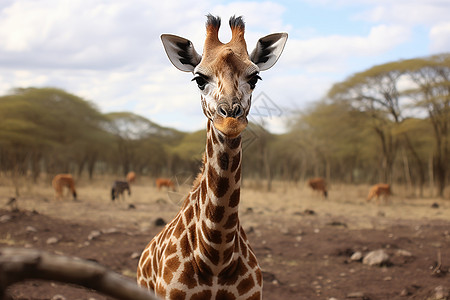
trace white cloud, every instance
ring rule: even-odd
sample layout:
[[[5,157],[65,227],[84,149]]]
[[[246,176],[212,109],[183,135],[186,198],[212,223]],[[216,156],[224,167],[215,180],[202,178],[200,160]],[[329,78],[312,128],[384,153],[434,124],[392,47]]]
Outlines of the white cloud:
[[[412,26],[421,25],[429,25],[448,20],[448,16],[450,15],[450,6],[447,1],[433,0],[400,0],[396,1],[384,0],[373,0],[364,2],[370,4],[370,8],[363,12],[356,15],[357,19],[374,22],[378,22],[394,24],[400,24]],[[348,1],[351,3],[356,1]]]
[[[367,57],[380,55],[394,48],[405,41],[410,37],[410,33],[408,29],[400,26],[393,26],[379,25],[373,27],[370,31],[367,36],[353,36],[335,35],[312,38],[304,40],[290,40],[287,44],[281,64],[287,68],[299,68],[313,73],[326,72],[341,72],[351,66],[348,61],[360,57]]]
[[[433,27],[430,31],[430,42],[431,40],[430,50],[433,52],[446,52],[450,51],[450,22],[444,22],[446,23],[441,23]]]

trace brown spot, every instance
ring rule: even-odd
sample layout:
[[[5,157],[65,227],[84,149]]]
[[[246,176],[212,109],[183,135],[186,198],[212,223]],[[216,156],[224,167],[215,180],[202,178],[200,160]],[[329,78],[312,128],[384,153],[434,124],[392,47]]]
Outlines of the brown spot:
[[[238,152],[234,157],[233,155],[231,169],[230,171],[233,172],[236,170],[239,165],[241,157],[241,152]]]
[[[213,154],[214,151],[213,150],[212,143],[210,139],[208,139],[207,142],[207,153],[209,158],[211,158]]]
[[[175,228],[173,232],[173,236],[176,238],[179,238],[184,231],[185,225],[183,223],[181,218],[179,218]]]
[[[241,141],[241,136],[238,136],[238,137],[231,139],[227,139],[227,144],[230,149],[235,149],[240,145]]]
[[[205,290],[192,295],[190,299],[191,300],[198,300],[211,299],[212,295],[212,292],[209,290]]]
[[[210,242],[218,244],[222,242],[221,232],[218,230],[209,229],[204,221],[203,223],[202,221],[202,230],[204,234],[204,235]]]
[[[171,270],[166,266],[165,268],[164,266],[162,273],[163,273],[162,276],[164,280],[167,284],[169,284],[173,278],[173,274],[172,270]]]
[[[214,130],[212,130],[210,131],[211,133],[211,137],[214,144],[217,144],[218,142],[218,141],[214,132]],[[207,130],[209,131],[209,129]],[[209,125],[209,122],[208,123]]]
[[[215,300],[235,300],[236,298],[234,294],[228,291],[224,290],[218,290],[217,293]]]
[[[222,134],[220,133],[218,133],[218,139],[221,144],[223,144],[225,140]]]
[[[173,299],[182,300],[186,299],[186,293],[184,291],[176,289],[174,289],[170,291],[170,299]]]
[[[257,260],[255,256],[252,251],[248,251],[249,255],[248,263],[251,268],[254,268],[258,266]]]
[[[193,208],[194,207],[190,206],[186,209],[185,213],[185,217],[187,222],[186,222],[188,225],[193,218],[193,213],[194,215]]]
[[[239,258],[239,259],[233,262],[226,268],[219,273],[219,275],[218,284],[223,285],[234,285],[237,281],[239,278],[240,273],[242,269],[246,272],[248,270],[243,262],[241,258]]]
[[[259,300],[261,299],[261,295],[259,291],[255,293],[248,298],[246,299],[249,300]]]
[[[204,179],[201,183],[201,190],[202,204],[204,204],[205,203],[207,190],[206,182]]]
[[[196,256],[195,259],[196,264],[193,264],[194,271],[198,276],[198,283],[201,285],[212,286],[212,280],[213,278],[211,269],[205,261],[203,260],[198,256]]]
[[[226,262],[230,260],[233,254],[234,250],[233,246],[228,248],[223,251],[223,262]]]
[[[184,234],[180,241],[180,245],[181,251],[183,258],[189,256],[190,252],[190,247],[188,239],[187,234]]]
[[[238,219],[238,213],[236,212],[229,215],[227,222],[224,224],[224,228],[226,229],[230,229],[237,225]]]
[[[166,267],[172,271],[173,272],[177,271],[177,270],[180,265],[180,261],[177,256],[174,256],[166,261]]]
[[[218,161],[219,167],[223,170],[227,170],[229,165],[229,156],[227,152],[223,152],[218,155]]]
[[[262,273],[259,269],[257,270],[256,271],[257,282],[259,286],[262,286],[262,279],[263,281],[262,274]]]
[[[194,277],[195,275],[194,269],[193,268],[190,262],[186,262],[184,265],[183,271],[182,271],[179,279],[181,283],[185,284],[190,290],[198,285]]]
[[[211,191],[212,189],[212,191],[217,198],[223,197],[228,190],[229,188],[229,183],[228,178],[220,176],[217,173],[211,165],[209,165],[208,168],[208,186]]]
[[[167,247],[166,248],[165,255],[167,255],[168,256],[177,252],[177,247],[176,243],[172,242],[173,241],[168,241]]]
[[[240,198],[240,188],[237,188],[231,195],[229,201],[229,207],[235,207],[239,204]]]
[[[207,205],[205,213],[208,219],[212,221],[213,222],[218,223],[223,219],[225,211],[225,208],[222,206],[216,206],[209,201],[209,202]]]
[[[237,286],[237,288],[239,295],[242,295],[248,292],[253,288],[255,284],[251,274],[249,274],[249,276],[244,279],[243,278]]]
[[[236,233],[234,231],[230,233],[229,232],[226,236],[226,240],[225,243],[228,243],[232,241],[235,236]]]

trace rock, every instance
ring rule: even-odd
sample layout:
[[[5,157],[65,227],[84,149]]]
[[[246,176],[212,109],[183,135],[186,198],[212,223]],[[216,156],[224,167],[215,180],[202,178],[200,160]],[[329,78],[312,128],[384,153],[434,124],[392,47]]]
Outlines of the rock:
[[[116,228],[112,227],[110,228],[101,230],[101,231],[103,234],[107,234],[118,233],[119,232]]]
[[[135,259],[139,258],[141,254],[137,252],[133,252],[130,256],[131,259]]]
[[[329,223],[327,223],[327,225],[332,226],[341,226],[347,228],[347,224],[343,222],[337,221],[333,221]]]
[[[437,286],[434,290],[434,295],[430,298],[428,299],[433,300],[448,300],[450,296],[449,289],[445,287],[440,285],[441,286]]]
[[[363,264],[365,264],[371,266],[378,266],[386,264],[389,260],[389,256],[383,249],[379,249],[379,250],[372,251],[367,254],[363,259]]]
[[[434,203],[430,206],[433,208],[439,208],[439,204],[435,202],[436,203]]]
[[[58,243],[59,239],[56,237],[51,237],[47,239],[46,244],[47,244],[49,245]]]
[[[408,257],[412,257],[412,253],[406,250],[400,249],[398,249],[395,253],[395,255],[400,256]]]
[[[353,292],[348,294],[347,294],[346,298],[351,298],[356,299],[354,298],[360,299],[365,299],[363,300],[371,299],[369,298],[362,292]]]
[[[314,210],[306,209],[303,211],[304,216],[305,215],[314,215],[316,214]]]
[[[51,299],[52,300],[67,300],[65,299],[67,298],[62,295],[56,294],[58,295],[54,295]]]
[[[361,261],[363,257],[363,255],[361,251],[357,251],[353,253],[350,258],[353,261]]]
[[[0,223],[5,223],[11,220],[13,218],[9,215],[3,215],[1,216],[0,217]]]
[[[155,224],[157,226],[164,226],[166,225],[166,221],[161,218],[157,218],[159,219],[156,219]]]
[[[28,232],[37,232],[37,229],[35,227],[31,226],[27,226],[25,230]]]
[[[133,204],[129,204],[128,207],[128,209],[136,209],[136,206]]]
[[[95,239],[101,235],[101,232],[97,230],[95,230],[91,232],[88,236],[88,240],[92,240]]]

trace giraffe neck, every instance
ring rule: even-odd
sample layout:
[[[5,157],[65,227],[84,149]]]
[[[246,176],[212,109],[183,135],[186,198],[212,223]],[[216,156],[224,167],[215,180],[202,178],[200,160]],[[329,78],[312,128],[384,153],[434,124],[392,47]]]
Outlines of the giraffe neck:
[[[203,171],[201,175],[197,192],[194,192],[193,202],[197,212],[197,235],[201,260],[210,267],[212,273],[218,273],[238,259],[234,254],[238,246],[238,235],[241,234],[238,216],[238,206],[240,199],[241,169],[241,136],[229,139],[216,130],[211,121],[208,120],[207,131],[207,140]]]

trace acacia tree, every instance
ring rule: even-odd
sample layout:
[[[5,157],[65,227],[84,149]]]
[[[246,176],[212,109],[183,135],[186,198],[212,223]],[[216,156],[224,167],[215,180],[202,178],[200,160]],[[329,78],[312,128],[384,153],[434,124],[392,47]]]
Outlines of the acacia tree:
[[[450,166],[450,54],[443,54],[425,58],[413,59],[405,62],[403,66],[409,77],[415,84],[415,87],[405,92],[409,96],[415,100],[415,106],[426,110],[434,132],[435,142],[435,151],[433,159],[434,169],[438,187],[438,196],[443,197],[448,175],[448,170]]]
[[[389,183],[392,179],[392,170],[398,150],[400,146],[406,147],[411,154],[417,166],[417,172],[421,195],[425,181],[425,165],[424,161],[418,154],[411,141],[410,135],[406,131],[396,135],[397,128],[410,116],[405,115],[408,105],[400,103],[404,100],[403,94],[398,87],[400,81],[404,79],[405,75],[404,65],[406,61],[398,61],[376,66],[366,71],[354,75],[345,81],[334,85],[328,93],[329,97],[350,101],[355,108],[368,113],[372,121],[372,126],[379,139],[383,156],[382,167],[383,165],[383,173],[382,180]]]

